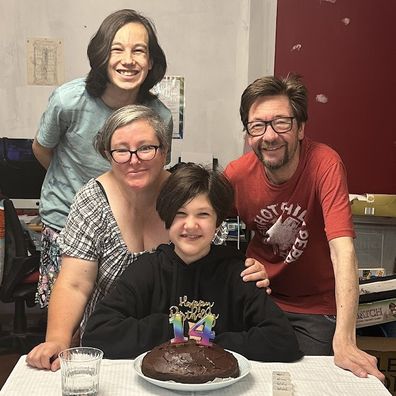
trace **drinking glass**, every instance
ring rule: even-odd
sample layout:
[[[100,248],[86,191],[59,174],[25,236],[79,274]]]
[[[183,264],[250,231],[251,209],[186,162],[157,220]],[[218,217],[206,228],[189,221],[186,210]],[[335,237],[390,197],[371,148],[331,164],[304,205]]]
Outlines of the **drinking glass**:
[[[101,361],[103,357],[103,353],[100,349],[88,347],[77,347],[64,350],[59,353],[61,369],[62,389],[62,396],[73,396],[77,395],[82,396],[97,396],[99,389],[99,374]]]

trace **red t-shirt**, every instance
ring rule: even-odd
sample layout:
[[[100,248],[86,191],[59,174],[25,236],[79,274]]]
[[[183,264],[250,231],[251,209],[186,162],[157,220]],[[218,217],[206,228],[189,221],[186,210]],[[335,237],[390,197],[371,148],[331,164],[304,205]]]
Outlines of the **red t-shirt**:
[[[291,179],[280,185],[272,184],[267,177],[263,165],[252,151],[227,165],[225,173],[235,189],[235,203],[236,211],[249,230],[254,231],[254,236],[248,246],[247,257],[253,257],[264,264],[271,282],[272,296],[283,310],[297,313],[336,314],[334,274],[328,242],[334,238],[345,236],[354,237],[354,233],[344,165],[336,152],[326,145],[304,138],[301,144],[300,159],[298,167]]]

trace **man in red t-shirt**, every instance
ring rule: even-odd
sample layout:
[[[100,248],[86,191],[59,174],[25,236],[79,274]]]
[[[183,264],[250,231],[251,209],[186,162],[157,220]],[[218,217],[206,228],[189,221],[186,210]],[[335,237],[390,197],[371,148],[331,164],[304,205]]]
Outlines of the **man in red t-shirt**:
[[[242,95],[240,111],[242,122],[247,133],[247,142],[253,150],[228,165],[225,171],[235,190],[235,207],[237,213],[254,235],[248,247],[247,256],[252,257],[264,264],[271,283],[272,295],[277,304],[285,311],[295,330],[302,351],[308,355],[334,355],[335,363],[361,377],[371,374],[383,380],[385,376],[376,368],[376,358],[358,349],[356,345],[356,324],[358,292],[357,262],[353,244],[354,232],[348,194],[345,168],[338,154],[328,146],[313,141],[303,135],[307,117],[307,91],[299,77],[291,75],[284,79],[269,77],[260,78],[248,86]]]

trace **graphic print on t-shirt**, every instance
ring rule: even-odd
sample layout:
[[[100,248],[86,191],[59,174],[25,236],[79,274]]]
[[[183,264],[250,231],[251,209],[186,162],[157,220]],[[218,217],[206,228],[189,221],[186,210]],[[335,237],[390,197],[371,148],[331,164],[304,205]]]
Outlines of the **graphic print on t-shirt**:
[[[300,205],[286,202],[274,204],[261,209],[254,219],[256,226],[256,231],[260,234],[262,243],[271,247],[274,255],[283,258],[285,263],[290,263],[297,260],[303,253],[308,241],[309,234],[305,222],[306,209],[303,209]]]

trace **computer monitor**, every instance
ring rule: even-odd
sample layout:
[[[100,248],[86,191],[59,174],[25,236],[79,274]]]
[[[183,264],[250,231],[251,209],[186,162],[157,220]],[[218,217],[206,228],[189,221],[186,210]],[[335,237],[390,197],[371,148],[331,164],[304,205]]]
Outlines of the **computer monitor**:
[[[15,208],[37,209],[38,207],[42,184],[45,176],[46,171],[37,160],[34,155],[32,149],[32,139],[2,137],[0,140],[0,193],[13,200]]]

